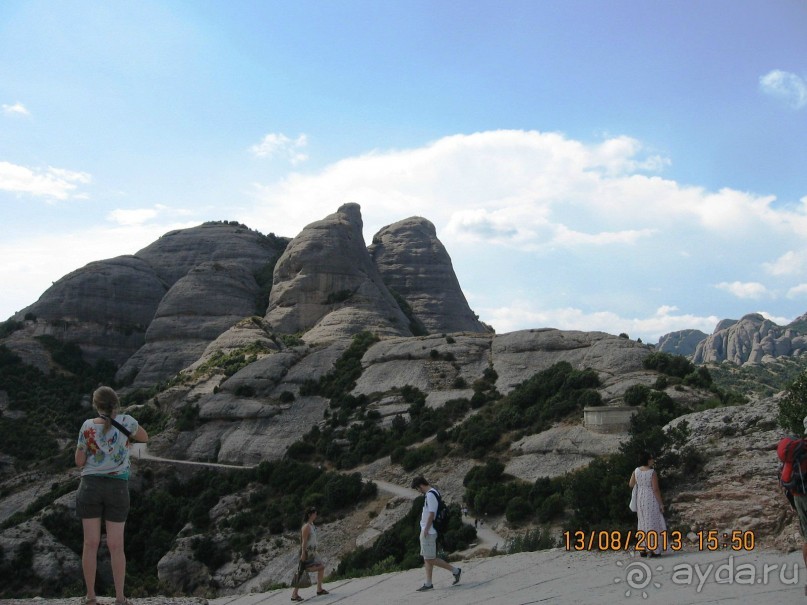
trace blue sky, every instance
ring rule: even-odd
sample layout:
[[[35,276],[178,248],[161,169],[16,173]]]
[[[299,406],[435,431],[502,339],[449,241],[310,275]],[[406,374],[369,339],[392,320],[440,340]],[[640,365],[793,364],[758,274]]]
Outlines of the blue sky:
[[[669,331],[694,327],[710,333],[719,320],[759,311],[782,325],[807,311],[807,4],[801,0],[434,2],[299,1],[255,2],[6,2],[0,3],[0,284],[0,320],[35,301],[52,282],[89,262],[135,252],[170,230],[213,220],[237,220],[263,232],[291,237],[346,202],[361,203],[366,242],[383,226],[417,214],[434,222],[473,309],[499,332],[544,327],[625,333],[652,343]]]

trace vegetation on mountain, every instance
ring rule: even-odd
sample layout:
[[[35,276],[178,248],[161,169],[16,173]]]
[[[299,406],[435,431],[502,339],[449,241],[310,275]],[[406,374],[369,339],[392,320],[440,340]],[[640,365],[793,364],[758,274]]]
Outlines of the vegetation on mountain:
[[[771,396],[784,390],[807,369],[807,355],[797,357],[780,357],[771,363],[738,366],[730,363],[711,364],[707,366],[715,384],[725,391],[732,391],[762,398]]]
[[[806,431],[803,422],[807,415],[807,370],[801,374],[786,388],[784,397],[779,404],[779,414],[777,419],[780,425],[790,433],[794,435],[804,436]]]
[[[88,413],[88,406],[82,404],[82,399],[100,383],[112,384],[116,367],[111,363],[103,359],[93,366],[84,361],[79,347],[71,343],[64,343],[50,336],[39,336],[38,340],[48,349],[59,370],[47,374],[28,364],[4,345],[0,345],[0,390],[8,393],[9,409],[24,412],[24,417],[16,418],[6,415],[0,415],[0,452],[13,456],[23,468],[42,460],[58,456],[60,450],[57,440],[72,436]],[[37,439],[30,439],[30,426],[37,426]]]
[[[166,593],[166,587],[160,585],[157,576],[157,563],[171,547],[183,528],[190,522],[192,528],[184,533],[193,537],[193,550],[196,558],[206,564],[217,566],[235,557],[249,561],[255,556],[258,543],[268,535],[278,535],[288,530],[296,531],[301,524],[301,512],[308,506],[317,506],[321,512],[321,522],[328,522],[358,502],[375,498],[376,484],[363,482],[359,473],[347,475],[328,471],[292,461],[265,462],[252,469],[218,471],[200,470],[185,478],[174,471],[164,471],[159,475],[148,469],[144,470],[142,486],[131,490],[131,508],[127,523],[127,592],[136,597]],[[49,507],[42,517],[42,524],[62,542],[80,556],[83,540],[79,523],[64,506]],[[42,596],[68,596],[77,593],[74,586],[49,585],[41,588],[28,582],[35,579],[23,574],[10,585],[0,586],[0,597]],[[213,520],[208,513],[225,496],[236,499],[231,507],[231,513]],[[22,553],[0,560],[0,569],[17,570],[26,564]],[[222,536],[222,541],[212,545],[210,535]],[[99,591],[110,591],[113,587],[100,585]],[[68,486],[71,490],[77,487],[75,480]],[[43,503],[39,502],[35,508],[41,511]]]
[[[419,523],[423,505],[423,495],[414,500],[408,514],[380,536],[372,546],[354,550],[343,558],[333,574],[329,579],[333,580],[354,577],[360,577],[410,569],[422,566],[423,562],[419,549]],[[476,538],[476,530],[470,525],[463,522],[460,507],[457,503],[446,503],[451,510],[449,528],[441,540],[441,548],[447,552],[467,549]]]
[[[396,396],[408,406],[406,413],[385,421],[373,406],[383,395],[351,395],[362,370],[361,358],[378,338],[367,332],[358,334],[327,374],[303,384],[299,395],[320,395],[330,400],[325,423],[315,427],[289,449],[283,463],[264,463],[253,469],[226,472],[200,471],[182,477],[172,472],[157,474],[146,468],[141,486],[133,491],[128,529],[129,583],[134,597],[166,593],[156,578],[157,563],[180,536],[190,537],[194,557],[212,570],[235,558],[251,561],[267,537],[298,529],[300,509],[308,505],[318,505],[327,517],[374,496],[375,485],[363,483],[359,474],[346,475],[323,470],[323,465],[345,470],[387,455],[407,471],[448,456],[485,459],[464,477],[464,501],[476,516],[504,516],[512,527],[525,527],[525,533],[505,547],[514,551],[554,546],[549,527],[626,529],[635,521],[625,505],[629,496],[626,479],[634,467],[639,450],[655,451],[665,490],[682,476],[696,476],[704,461],[686,442],[688,432],[685,423],[666,433],[661,427],[691,409],[673,401],[664,389],[690,387],[709,390],[716,405],[740,401],[739,397],[715,385],[709,370],[668,354],[650,355],[647,367],[663,373],[652,387],[631,387],[624,400],[638,408],[631,423],[630,437],[617,454],[596,459],[587,467],[553,479],[521,480],[504,473],[510,441],[546,430],[558,422],[578,418],[583,406],[601,405],[598,373],[561,362],[533,375],[503,396],[496,390],[497,374],[490,366],[471,384],[472,398],[452,400],[437,408],[426,407],[426,394],[408,385],[382,397]],[[46,338],[43,342],[62,371],[45,375],[24,363],[8,349],[0,346],[0,389],[9,393],[10,406],[52,428],[53,444],[48,455],[63,468],[70,467],[72,446],[60,451],[55,437],[72,437],[72,431],[88,413],[80,398],[102,380],[113,385],[114,366],[103,362],[92,366],[84,362],[77,347]],[[388,530],[371,547],[348,553],[335,573],[342,578],[420,566],[416,534],[420,505],[416,502],[407,516]],[[81,538],[78,525],[55,500],[76,487],[64,482],[5,524],[7,528],[44,510],[41,521],[61,542],[80,553]],[[171,416],[152,402],[139,408],[136,415],[154,434],[169,424],[188,431],[199,425],[198,409],[190,400]],[[215,354],[199,367],[197,376],[213,373],[231,374],[270,351],[258,342],[233,352]],[[455,524],[444,538],[446,551],[465,548],[475,539],[474,529],[464,524],[455,502]],[[0,416],[0,449],[20,432],[11,419]],[[0,558],[0,570],[13,570],[26,563],[25,549]],[[19,574],[13,588],[1,596],[32,594],[26,574]],[[73,594],[81,587],[45,586],[37,594]],[[228,512],[211,519],[210,512],[226,495]],[[166,383],[151,389],[148,396],[158,398]],[[142,393],[130,396],[128,403],[147,401]],[[294,402],[295,395],[288,391],[283,399]]]

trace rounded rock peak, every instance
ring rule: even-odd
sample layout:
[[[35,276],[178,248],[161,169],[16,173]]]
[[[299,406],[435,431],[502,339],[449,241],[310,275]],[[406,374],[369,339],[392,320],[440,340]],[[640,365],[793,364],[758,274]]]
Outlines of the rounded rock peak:
[[[344,216],[349,223],[357,225],[361,229],[363,224],[360,205],[356,203],[351,202],[343,204],[339,207],[336,214]]]

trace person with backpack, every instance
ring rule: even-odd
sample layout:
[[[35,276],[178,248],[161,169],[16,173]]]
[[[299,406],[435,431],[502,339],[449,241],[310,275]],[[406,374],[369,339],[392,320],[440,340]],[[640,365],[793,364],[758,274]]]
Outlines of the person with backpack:
[[[424,592],[433,589],[432,578],[433,567],[436,566],[450,571],[454,578],[452,585],[459,583],[462,571],[460,567],[455,567],[437,557],[437,539],[440,526],[440,520],[447,519],[445,515],[445,505],[442,501],[442,497],[436,489],[431,487],[427,480],[422,475],[413,479],[411,487],[424,495],[424,501],[420,524],[420,539],[421,553],[423,557],[426,576],[426,581],[417,591]]]
[[[794,436],[782,438],[777,447],[777,454],[781,464],[779,474],[780,484],[788,500],[798,515],[800,532],[802,537],[802,556],[807,568],[807,440]],[[803,421],[805,432],[807,434],[807,416]],[[807,595],[807,586],[805,586],[805,595]]]

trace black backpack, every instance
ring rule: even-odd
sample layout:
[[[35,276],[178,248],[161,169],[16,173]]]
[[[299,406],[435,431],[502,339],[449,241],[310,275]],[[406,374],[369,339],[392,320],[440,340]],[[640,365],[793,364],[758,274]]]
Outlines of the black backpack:
[[[440,494],[436,489],[433,488],[428,491],[434,494],[438,502],[438,508],[433,521],[433,527],[437,532],[439,537],[443,535],[449,530],[450,516],[450,509],[444,502]]]

